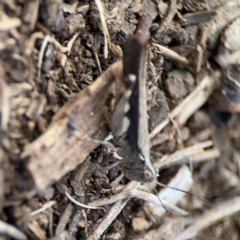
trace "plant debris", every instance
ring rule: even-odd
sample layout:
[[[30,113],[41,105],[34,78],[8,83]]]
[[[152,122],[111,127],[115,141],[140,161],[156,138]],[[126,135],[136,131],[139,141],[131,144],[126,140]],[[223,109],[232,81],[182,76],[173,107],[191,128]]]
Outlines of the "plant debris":
[[[12,1],[3,0],[0,4],[0,210],[0,239],[148,239],[239,239],[239,212],[240,179],[239,174],[240,150],[240,63],[239,27],[240,15],[239,0],[207,1],[184,0],[176,1],[137,0],[107,1],[52,0]],[[110,132],[110,124],[114,110],[124,90],[118,82],[123,80],[122,50],[127,39],[137,33],[142,42],[148,42],[147,76],[146,83],[149,133],[151,149],[151,161],[157,172],[157,178],[149,184],[131,181],[125,177],[120,166],[121,157],[116,154],[116,148]]]

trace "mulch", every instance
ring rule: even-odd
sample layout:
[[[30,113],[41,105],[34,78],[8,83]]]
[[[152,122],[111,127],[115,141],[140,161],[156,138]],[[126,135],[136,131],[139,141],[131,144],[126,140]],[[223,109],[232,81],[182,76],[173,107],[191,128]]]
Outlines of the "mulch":
[[[240,77],[239,52],[240,6],[237,0],[206,1],[182,0],[178,1],[144,0],[103,1],[51,0],[3,0],[0,4],[0,163],[0,239],[163,239],[240,239],[239,211],[240,207],[240,163]],[[121,81],[123,73],[122,60],[124,44],[132,34],[138,34],[142,41],[148,43],[147,78],[147,92],[148,120],[152,162],[158,173],[157,179],[150,183],[140,183],[126,178],[115,153],[114,142],[111,137],[110,123],[121,92]]]

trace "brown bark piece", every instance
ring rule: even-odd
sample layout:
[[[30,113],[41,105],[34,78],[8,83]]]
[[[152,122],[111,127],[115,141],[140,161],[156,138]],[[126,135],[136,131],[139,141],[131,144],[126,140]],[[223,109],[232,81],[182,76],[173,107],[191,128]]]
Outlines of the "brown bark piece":
[[[120,61],[114,64],[90,86],[78,94],[65,105],[57,114],[53,119],[52,123],[46,132],[36,140],[22,153],[21,157],[23,158],[30,157],[29,161],[28,168],[32,175],[35,182],[35,186],[37,190],[43,189],[58,180],[85,160],[91,150],[97,147],[98,143],[88,140],[92,138],[100,140],[107,136],[108,132],[107,124],[105,120],[105,102],[110,93],[111,85],[115,79],[115,76],[121,76],[122,72],[122,66]],[[77,131],[79,137],[74,135],[74,131],[69,128],[69,122],[73,123]],[[80,136],[82,140],[78,140]]]

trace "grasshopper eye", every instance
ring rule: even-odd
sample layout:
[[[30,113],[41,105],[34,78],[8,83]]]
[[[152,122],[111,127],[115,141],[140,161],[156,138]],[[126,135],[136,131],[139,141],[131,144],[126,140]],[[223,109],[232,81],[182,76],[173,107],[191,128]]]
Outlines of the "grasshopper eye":
[[[156,175],[149,170],[150,169],[145,169],[143,175],[144,180],[147,182],[152,182],[154,180],[155,176]]]

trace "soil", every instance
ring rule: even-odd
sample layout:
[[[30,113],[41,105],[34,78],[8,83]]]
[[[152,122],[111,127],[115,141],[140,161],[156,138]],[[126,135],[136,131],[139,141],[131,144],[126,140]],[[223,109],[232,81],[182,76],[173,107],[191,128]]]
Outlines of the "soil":
[[[78,1],[74,0],[3,0],[0,4],[0,163],[0,239],[188,239],[218,239],[240,239],[240,186],[239,169],[240,155],[240,79],[239,50],[240,8],[237,0],[200,1],[188,0],[175,1],[147,0]],[[159,175],[152,183],[139,183],[126,178],[112,139],[105,141],[111,131],[109,126],[114,112],[124,88],[121,83],[123,76],[122,56],[125,43],[131,35],[137,35],[142,42],[147,42],[148,55],[146,64],[148,120],[151,149],[151,160]],[[174,190],[157,185],[157,182],[171,185]],[[188,186],[173,184],[175,178]],[[164,190],[172,191],[164,197]]]

